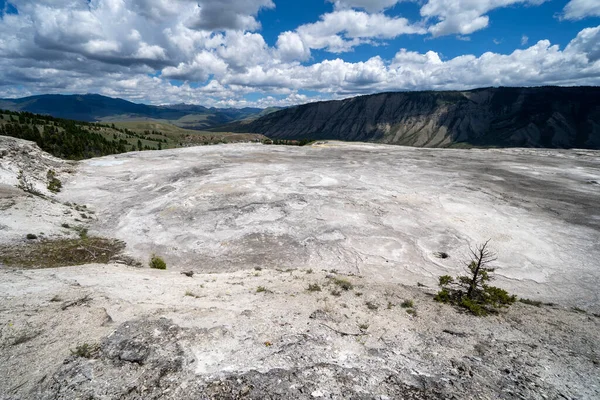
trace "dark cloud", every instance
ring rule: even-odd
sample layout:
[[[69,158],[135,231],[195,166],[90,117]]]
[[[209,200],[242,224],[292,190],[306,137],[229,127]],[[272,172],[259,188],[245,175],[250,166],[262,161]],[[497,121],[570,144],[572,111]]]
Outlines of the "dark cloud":
[[[199,0],[198,5],[193,18],[188,22],[188,26],[194,29],[211,30],[255,30],[259,28],[260,24],[255,17],[260,9],[265,8],[274,8],[275,6],[272,0],[248,0],[244,1],[234,0]]]

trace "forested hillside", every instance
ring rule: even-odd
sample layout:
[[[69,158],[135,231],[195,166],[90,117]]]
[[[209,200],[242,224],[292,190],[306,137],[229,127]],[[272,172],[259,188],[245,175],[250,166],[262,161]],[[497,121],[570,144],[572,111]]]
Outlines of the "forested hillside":
[[[168,124],[149,122],[125,123],[93,123],[56,118],[45,115],[39,115],[27,112],[0,111],[0,135],[9,136],[34,141],[39,147],[57,157],[75,160],[133,151],[154,150],[200,145],[237,142],[261,141],[265,138],[261,135],[248,134],[216,133],[182,129]]]
[[[39,147],[57,157],[74,160],[106,155],[122,153],[133,149],[126,139],[117,137],[116,130],[105,125],[100,125],[61,119],[24,112],[20,113],[7,111],[0,111],[0,135],[9,136],[34,141]],[[111,130],[116,131],[114,136],[111,140],[106,134]],[[122,134],[128,134],[125,132],[118,132]]]

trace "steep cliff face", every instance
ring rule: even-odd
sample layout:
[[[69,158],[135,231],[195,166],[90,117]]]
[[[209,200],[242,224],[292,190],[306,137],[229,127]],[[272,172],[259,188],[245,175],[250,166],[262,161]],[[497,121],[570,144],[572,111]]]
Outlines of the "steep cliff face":
[[[223,127],[230,131],[260,133],[272,138],[283,139],[333,139],[351,141],[369,141],[383,143],[429,147],[446,147],[458,145],[499,146],[507,147],[600,148],[600,87],[541,87],[537,88],[491,88],[468,91],[386,93],[364,96],[338,101],[320,102],[293,107],[267,115],[252,122],[231,124]]]

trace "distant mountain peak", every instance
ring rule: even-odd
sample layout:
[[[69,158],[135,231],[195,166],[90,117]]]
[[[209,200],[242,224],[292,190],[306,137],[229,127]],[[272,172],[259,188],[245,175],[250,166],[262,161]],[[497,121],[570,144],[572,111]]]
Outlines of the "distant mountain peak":
[[[15,99],[0,99],[0,109],[7,109],[13,111],[26,111],[38,114],[49,115],[60,118],[91,122],[102,121],[155,120],[165,123],[170,123],[186,129],[205,129],[258,115],[263,110],[250,108],[238,109],[230,108],[226,109],[208,108],[201,105],[187,104],[164,105],[158,106],[136,103],[120,98],[113,98],[94,93],[68,95],[62,94],[44,94]]]

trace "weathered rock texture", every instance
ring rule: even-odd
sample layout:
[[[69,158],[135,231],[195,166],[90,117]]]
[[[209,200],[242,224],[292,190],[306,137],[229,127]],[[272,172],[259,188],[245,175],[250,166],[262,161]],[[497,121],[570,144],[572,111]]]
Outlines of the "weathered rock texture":
[[[0,247],[0,400],[35,399],[423,399],[600,399],[600,313],[598,260],[600,256],[599,152],[591,150],[471,149],[423,149],[370,144],[328,143],[302,147],[240,144],[125,154],[77,163],[77,167],[44,156],[33,143],[0,137],[0,245],[33,246],[25,234],[46,232],[40,242],[72,238],[74,231],[63,226],[90,227],[90,233],[125,239],[130,253],[144,261],[154,252],[166,259],[168,270],[99,263],[59,268],[26,269],[3,265]],[[518,303],[484,319],[433,301],[438,275],[462,271],[468,244],[491,238],[499,255],[496,285],[541,302]],[[17,188],[20,169],[42,190],[48,167],[64,180],[63,193],[34,195]],[[437,251],[448,252],[450,258],[436,258]],[[97,252],[88,239],[80,245]]]
[[[367,141],[391,144],[431,147],[446,147],[459,144],[482,146],[567,148],[600,148],[600,87],[542,87],[538,88],[491,88],[457,92],[420,92],[386,93],[364,96],[344,100],[313,103],[290,108],[270,114],[249,123],[242,122],[222,127],[221,130],[260,133],[275,139],[333,139],[349,141]]]

